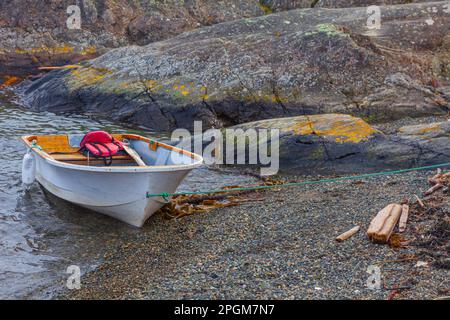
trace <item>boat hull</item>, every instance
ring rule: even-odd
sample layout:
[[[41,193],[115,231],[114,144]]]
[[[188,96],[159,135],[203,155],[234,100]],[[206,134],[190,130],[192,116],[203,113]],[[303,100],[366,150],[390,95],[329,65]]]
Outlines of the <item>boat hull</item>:
[[[154,194],[165,192],[173,193],[181,182],[192,169],[183,169],[159,172],[144,172],[140,171],[128,172],[83,171],[68,167],[56,166],[46,159],[36,155],[36,180],[48,191],[58,197],[75,204],[107,215],[137,227],[142,227],[148,218],[165,204],[165,200],[160,197],[147,198],[147,192]]]

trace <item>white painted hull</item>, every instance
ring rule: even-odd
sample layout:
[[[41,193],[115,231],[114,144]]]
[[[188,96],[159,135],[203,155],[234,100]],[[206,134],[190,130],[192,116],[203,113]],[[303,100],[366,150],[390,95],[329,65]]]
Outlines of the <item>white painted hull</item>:
[[[192,169],[201,165],[202,159],[198,156],[192,164],[137,167],[97,167],[70,165],[41,156],[39,151],[32,149],[36,163],[36,180],[48,191],[58,197],[75,204],[107,215],[137,227],[141,227],[149,217],[164,205],[165,201],[160,197],[147,198],[147,193],[154,194],[159,194],[164,192],[173,193],[185,177]],[[138,149],[140,141],[135,144]],[[148,159],[144,153],[143,160]]]
[[[66,168],[56,167],[48,163],[43,158],[38,158],[36,165],[36,179],[46,190],[58,197],[81,206],[107,215],[137,227],[141,227],[150,216],[165,204],[162,198],[147,198],[146,193],[174,192],[190,170],[184,170],[168,172],[127,172],[123,173],[117,172],[96,172],[82,171]]]

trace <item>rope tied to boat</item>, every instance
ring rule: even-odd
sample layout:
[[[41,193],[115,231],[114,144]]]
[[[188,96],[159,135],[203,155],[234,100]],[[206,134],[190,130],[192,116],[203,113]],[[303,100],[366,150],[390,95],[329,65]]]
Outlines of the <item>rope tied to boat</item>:
[[[158,193],[154,194],[147,192],[146,198],[162,197],[166,202],[170,202],[169,197],[174,196],[197,195],[206,195],[231,192],[275,189],[308,185],[330,183],[337,183],[342,182],[386,175],[393,175],[416,171],[429,170],[444,167],[450,167],[450,161],[449,163],[445,163],[427,166],[417,167],[412,168],[378,172],[352,176],[346,176],[335,178],[316,180],[311,180],[298,182],[294,182],[274,185],[269,185],[253,186],[223,189],[216,189],[200,191],[190,191],[169,193],[167,192]]]
[[[170,198],[170,194],[166,192],[162,193],[161,192],[161,196],[166,203],[169,203],[170,201],[169,196]]]
[[[33,140],[31,145],[30,148],[31,149],[36,149],[41,151],[43,150],[42,147],[41,147],[38,145],[36,140]]]

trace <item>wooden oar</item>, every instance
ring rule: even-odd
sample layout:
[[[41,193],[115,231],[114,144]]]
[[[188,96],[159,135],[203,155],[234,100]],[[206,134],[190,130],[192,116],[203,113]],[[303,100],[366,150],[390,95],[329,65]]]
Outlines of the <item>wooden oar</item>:
[[[46,66],[38,67],[38,70],[47,71],[55,70],[72,69],[80,68],[82,66],[76,65],[66,65],[62,66]]]
[[[136,162],[139,166],[146,166],[145,162],[144,162],[136,151],[130,147],[124,144],[123,145],[124,149]]]

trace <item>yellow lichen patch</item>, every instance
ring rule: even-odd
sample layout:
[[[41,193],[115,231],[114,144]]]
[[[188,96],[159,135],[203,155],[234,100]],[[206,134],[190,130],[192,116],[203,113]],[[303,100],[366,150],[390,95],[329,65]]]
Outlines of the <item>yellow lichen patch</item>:
[[[87,47],[82,49],[81,52],[82,55],[91,55],[96,53],[97,51],[96,47],[94,46],[89,46]]]
[[[70,45],[65,44],[61,45],[52,47],[46,46],[37,47],[25,49],[21,48],[16,48],[14,53],[21,54],[26,54],[30,55],[43,54],[41,53],[56,55],[69,54],[78,53],[82,55],[91,55],[97,53],[97,48],[94,46],[83,47],[77,48]]]
[[[262,98],[265,101],[272,103],[285,103],[289,101],[285,98],[280,96],[281,95],[270,94],[268,95],[263,95]]]
[[[123,89],[125,89],[129,87],[130,85],[131,84],[127,81],[123,81],[121,82],[120,82],[118,86]]]
[[[379,132],[361,119],[346,115],[334,114],[328,114],[326,115],[314,115],[302,117],[302,120],[297,121],[296,123],[286,129],[286,131],[293,131],[298,135],[308,135],[315,134],[324,137],[333,137],[337,143],[349,143],[347,142],[357,143],[368,140],[372,135]]]
[[[205,101],[209,99],[208,90],[209,89],[205,86],[201,86],[200,91],[200,96],[203,101]]]
[[[198,94],[198,90],[193,82],[190,82],[186,84],[180,84],[179,81],[175,81],[173,85],[172,86],[172,90],[168,89],[165,91],[168,92],[172,91],[171,93],[175,96],[179,97],[181,96],[185,97],[189,95],[193,94],[197,92]],[[203,87],[199,89],[201,92]]]
[[[156,94],[157,93],[166,94],[176,98],[185,99],[206,101],[209,97],[207,87],[203,85],[199,86],[192,82],[180,83],[180,79],[176,79],[173,81],[164,82],[152,79],[139,79],[130,82],[126,81],[122,81],[115,85],[117,92],[121,90],[130,91],[136,90],[137,91],[142,91],[142,87]],[[88,81],[101,80],[93,77],[89,79],[80,79],[83,81]],[[102,75],[95,74],[101,77]]]
[[[273,9],[267,5],[265,5],[259,2],[258,4],[261,9],[266,15],[269,14],[273,13]]]
[[[62,45],[60,46],[51,47],[43,46],[34,48],[26,49],[18,48],[14,51],[18,54],[38,54],[42,53],[55,54],[63,54],[74,53],[76,49],[72,46],[66,45]]]
[[[144,82],[145,86],[149,89],[153,89],[157,87],[158,86],[158,82],[155,80],[145,80]]]
[[[74,75],[75,80],[81,84],[86,85],[90,85],[95,84],[103,80],[107,74],[111,74],[112,73],[109,69],[102,68],[84,67],[86,68],[81,68],[72,70],[71,73],[73,77]]]
[[[73,53],[75,50],[75,48],[71,46],[65,45],[61,46],[52,48],[49,48],[48,52],[50,53],[57,54],[64,54]]]

